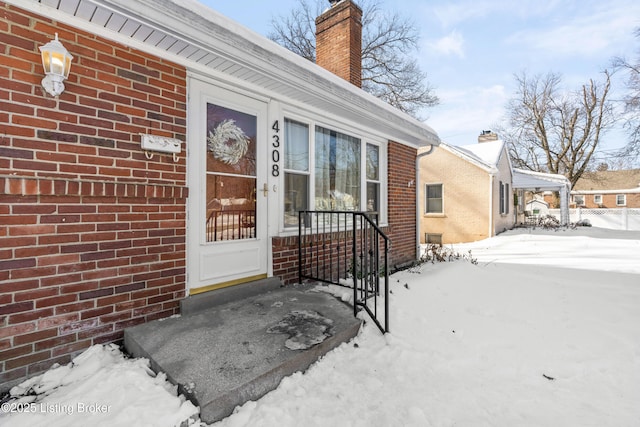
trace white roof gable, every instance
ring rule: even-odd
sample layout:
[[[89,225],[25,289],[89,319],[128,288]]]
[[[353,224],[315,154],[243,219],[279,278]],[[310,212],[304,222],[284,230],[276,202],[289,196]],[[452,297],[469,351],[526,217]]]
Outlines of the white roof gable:
[[[487,164],[497,168],[503,151],[504,146],[504,142],[500,140],[492,141],[462,146],[460,148],[468,151]]]
[[[490,173],[498,173],[498,164],[502,155],[504,146],[504,142],[500,140],[493,141],[461,146],[453,146],[442,142],[439,147],[443,148],[457,156],[483,169]]]

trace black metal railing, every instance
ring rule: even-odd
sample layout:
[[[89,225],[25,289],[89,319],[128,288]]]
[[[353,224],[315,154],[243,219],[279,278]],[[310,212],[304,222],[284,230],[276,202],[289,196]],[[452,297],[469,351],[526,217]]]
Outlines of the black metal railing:
[[[390,240],[377,225],[377,214],[373,213],[346,211],[300,211],[298,219],[299,228],[298,241],[299,269],[299,279],[301,283],[306,279],[352,288],[353,294],[354,316],[363,308],[383,333],[389,331],[389,279],[388,256]],[[379,301],[382,291],[383,301]]]
[[[206,232],[207,242],[245,239],[250,238],[255,238],[256,234],[256,210],[214,210],[209,214],[206,224]]]

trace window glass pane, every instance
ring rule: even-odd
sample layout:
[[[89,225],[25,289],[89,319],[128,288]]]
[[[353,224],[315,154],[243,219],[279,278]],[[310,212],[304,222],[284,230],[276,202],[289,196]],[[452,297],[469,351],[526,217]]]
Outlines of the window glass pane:
[[[366,171],[366,175],[368,180],[379,180],[379,148],[373,145],[367,144],[367,148]]]
[[[256,179],[250,178],[207,174],[207,209],[206,242],[255,238],[256,234],[255,220],[256,216]]]
[[[379,184],[375,183],[367,182],[367,203],[366,210],[370,212],[379,212]]]
[[[428,199],[427,204],[427,212],[430,213],[441,213],[442,211],[442,200],[440,199]]]
[[[442,192],[442,187],[441,183],[436,185],[427,185],[426,190],[427,195],[426,200],[426,213],[443,213]]]
[[[207,104],[207,172],[211,172],[252,176],[256,176],[256,148],[257,120],[254,116],[212,104]]]
[[[442,245],[442,235],[440,234],[426,234],[426,243],[429,244]]]
[[[503,184],[502,196],[501,196],[503,200],[502,208],[502,212],[500,213],[507,214],[509,213],[509,206],[510,202],[509,193],[509,186],[508,182]]]
[[[206,174],[206,242],[256,238],[256,149],[257,117],[224,107],[209,103],[207,107]]]
[[[284,222],[284,226],[298,226],[298,212],[301,210],[308,210],[308,177],[309,176],[289,173],[285,173],[285,181]]]
[[[359,210],[360,204],[360,140],[356,138],[316,126],[316,133],[315,156],[316,161],[315,182],[315,209],[320,210]]]
[[[428,185],[427,188],[427,197],[430,198],[442,198],[442,186],[440,185]]]
[[[285,119],[285,133],[284,168],[290,170],[305,171],[309,171],[309,130],[307,125],[287,119]]]

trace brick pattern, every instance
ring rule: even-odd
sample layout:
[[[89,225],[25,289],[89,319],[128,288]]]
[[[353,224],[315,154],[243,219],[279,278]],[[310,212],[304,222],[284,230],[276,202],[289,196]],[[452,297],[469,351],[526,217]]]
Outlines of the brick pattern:
[[[608,209],[612,209],[624,207],[631,208],[640,208],[640,193],[627,193],[622,190],[618,193],[614,194],[600,194],[602,203],[600,204],[595,203],[594,194],[584,194],[584,205],[578,207],[574,201],[570,201],[570,208],[575,208],[580,207],[590,209],[597,209],[601,208]],[[551,208],[559,208],[559,199],[552,195],[544,195],[544,200],[549,203]],[[617,206],[617,194],[623,195],[622,194],[626,195],[626,206]]]
[[[299,270],[298,269],[298,240],[297,236],[288,236],[284,237],[273,237],[272,240],[273,275],[280,278],[281,281],[286,285],[298,283]]]
[[[345,278],[351,267],[352,253],[352,240],[353,232],[347,231],[336,231],[323,233],[309,234],[302,237],[303,255],[303,273],[319,279],[334,282],[341,278]],[[297,235],[287,237],[277,237],[273,239],[273,260],[274,276],[278,276],[285,285],[299,283],[299,262],[298,239]],[[356,251],[362,257],[361,248],[366,238],[358,231],[356,237]],[[379,239],[380,257],[381,266],[384,258],[384,241]],[[386,233],[388,229],[383,226],[382,230]],[[369,246],[373,244],[367,240]]]
[[[408,186],[408,182],[415,181],[416,175],[415,165],[417,154],[416,149],[391,141],[388,147],[388,200],[389,236],[391,240],[390,261],[392,265],[399,266],[414,261],[417,253],[416,240],[416,199],[415,186]]]
[[[494,179],[484,170],[445,149],[438,148],[433,153],[421,158],[419,203],[420,203],[421,232],[420,239],[424,243],[425,233],[434,234],[440,234],[443,244],[481,240],[487,238],[490,230],[489,217],[489,202],[493,199],[494,224],[499,218],[499,176]],[[426,215],[425,193],[427,184],[443,184],[443,201],[444,215],[436,214]],[[510,169],[508,163],[503,171],[505,177],[509,177]],[[490,185],[494,186],[493,197],[488,192]]]
[[[415,187],[406,185],[411,181],[415,180],[415,165],[417,150],[394,142],[389,142],[388,151],[388,208],[389,226],[383,229],[391,241],[389,256],[390,268],[395,269],[416,260],[416,212]],[[297,235],[289,237],[276,237],[272,238],[273,258],[273,275],[280,277],[284,284],[298,283],[298,244]],[[329,237],[327,241],[337,241],[336,237]],[[330,259],[332,251],[331,247],[326,257]]]
[[[336,4],[316,19],[316,63],[321,66],[358,87],[361,87],[362,61],[361,53],[362,49],[362,11],[352,0],[347,0]]]
[[[186,165],[184,149],[175,163],[170,155],[156,154],[149,160],[140,149],[141,132],[186,140],[186,70],[180,66],[0,2],[0,10],[4,18],[0,24],[0,387],[47,369],[53,363],[67,363],[73,355],[93,344],[120,341],[125,327],[178,313],[178,301],[185,296]],[[74,57],[65,92],[56,99],[45,93],[40,84],[43,74],[38,47],[50,40],[55,32]]]

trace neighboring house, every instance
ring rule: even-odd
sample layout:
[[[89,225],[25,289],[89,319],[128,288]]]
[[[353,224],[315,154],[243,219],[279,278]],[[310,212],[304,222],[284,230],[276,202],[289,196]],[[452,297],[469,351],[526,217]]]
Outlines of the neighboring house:
[[[592,209],[603,208],[640,208],[640,169],[635,169],[631,170],[620,170],[587,172],[579,179],[571,192],[571,207]]]
[[[549,214],[549,203],[545,202],[540,196],[536,195],[535,194],[533,199],[526,202],[525,212],[529,212],[533,215],[538,216],[544,216]]]
[[[414,183],[418,148],[440,144],[434,130],[361,90],[358,86],[360,45],[358,37],[339,37],[345,26],[357,34],[362,11],[349,0],[334,4],[319,20],[319,42],[318,51],[331,51],[329,68],[353,84],[254,33],[193,0],[0,0],[2,48],[0,71],[0,391],[57,363],[68,363],[72,356],[93,344],[119,341],[126,327],[179,313],[179,301],[187,296],[266,277],[279,277],[285,284],[297,281],[297,211],[327,209],[374,211],[392,242],[389,258],[392,266],[409,262],[417,257],[416,193]],[[39,49],[55,35],[73,57],[65,91],[55,97],[46,93],[42,87],[43,67]],[[485,234],[509,227],[509,175],[502,176],[505,158],[496,163],[496,175],[478,158],[478,172],[492,188],[495,226],[485,225]],[[445,184],[444,195],[453,195],[453,184]],[[447,202],[444,213],[453,213],[454,202]]]
[[[421,186],[419,205],[421,210],[419,216],[422,243],[434,243],[443,244],[475,241],[490,237],[513,227],[515,220],[513,205],[511,165],[505,143],[499,139],[495,133],[483,131],[477,144],[462,146],[454,146],[443,143],[432,153],[420,160],[420,177],[419,182]]]

